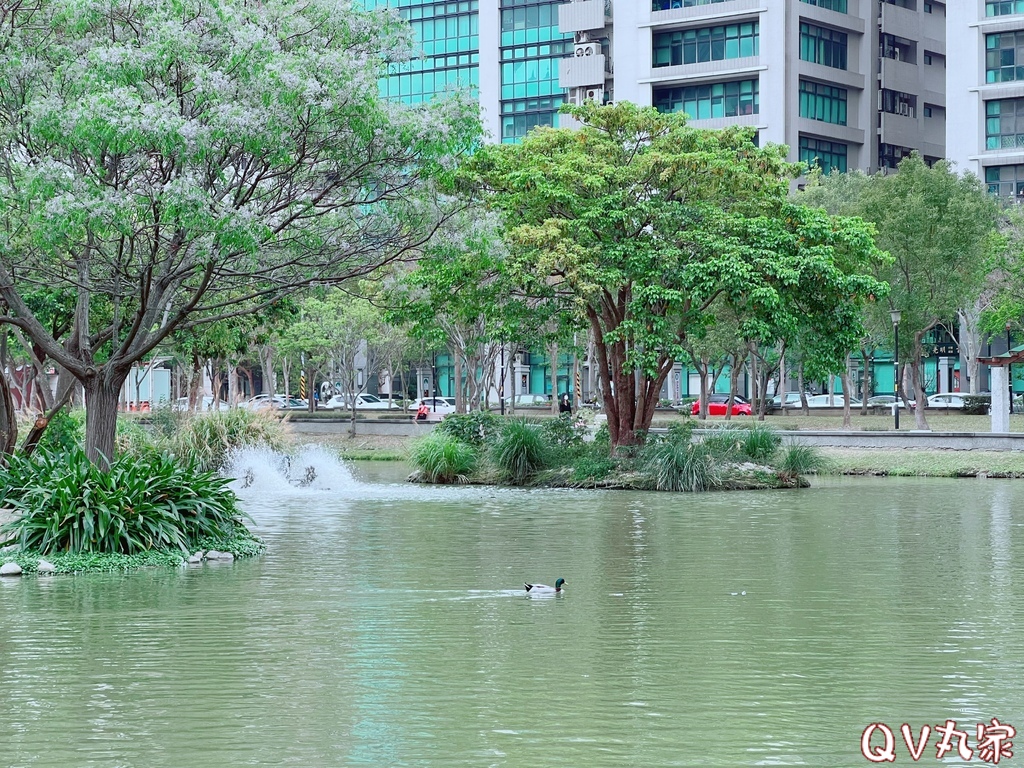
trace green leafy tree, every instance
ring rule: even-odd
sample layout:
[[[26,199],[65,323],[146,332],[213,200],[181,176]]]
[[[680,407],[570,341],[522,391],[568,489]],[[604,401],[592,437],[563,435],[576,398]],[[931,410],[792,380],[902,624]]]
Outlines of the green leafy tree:
[[[958,175],[946,161],[928,167],[916,153],[900,163],[898,173],[868,176],[860,172],[822,176],[797,197],[803,204],[820,205],[834,213],[861,217],[876,226],[878,247],[890,253],[892,261],[875,263],[875,276],[890,285],[887,302],[867,306],[873,316],[865,324],[875,328],[892,328],[888,315],[891,309],[901,310],[899,358],[908,371],[916,402],[925,403],[924,341],[928,333],[939,326],[952,328],[961,310],[974,304],[982,290],[991,267],[989,256],[998,237],[996,228],[997,204],[987,195],[978,179],[970,174]],[[926,408],[914,409],[917,429],[927,429]]]
[[[474,157],[467,174],[504,218],[511,273],[527,295],[540,296],[559,307],[563,321],[585,318],[595,342],[599,367],[612,375],[602,385],[612,447],[636,444],[650,425],[662,386],[694,330],[706,326],[716,300],[728,301],[741,320],[744,337],[767,342],[794,332],[802,317],[818,317],[823,347],[842,359],[861,335],[858,305],[881,286],[861,271],[875,254],[870,228],[855,220],[840,219],[787,202],[788,186],[797,168],[786,163],[783,147],[754,147],[749,129],[699,130],[686,125],[686,117],[621,103],[606,107],[590,104],[565,110],[582,124],[581,130],[555,129],[533,131],[521,144],[487,147]]]
[[[151,354],[175,329],[214,322],[268,306],[312,282],[333,282],[369,274],[385,263],[417,253],[450,211],[432,187],[476,142],[479,130],[476,106],[469,99],[450,98],[428,106],[406,107],[380,100],[376,84],[389,63],[409,56],[408,27],[391,10],[364,11],[336,0],[262,0],[190,0],[144,3],[121,0],[41,0],[0,5],[0,296],[9,311],[0,320],[19,329],[49,357],[82,383],[87,405],[86,448],[89,459],[104,465],[113,454],[118,394],[133,364]],[[26,295],[42,285],[74,288],[74,319],[63,338],[56,339]]]

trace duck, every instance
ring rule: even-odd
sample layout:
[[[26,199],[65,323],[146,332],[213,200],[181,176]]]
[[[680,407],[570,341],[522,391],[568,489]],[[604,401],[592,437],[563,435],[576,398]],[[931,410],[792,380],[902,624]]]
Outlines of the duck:
[[[535,584],[525,583],[526,592],[530,594],[557,593],[562,593],[562,588],[566,583],[565,579],[561,578],[558,578],[555,583],[554,587],[542,584]]]

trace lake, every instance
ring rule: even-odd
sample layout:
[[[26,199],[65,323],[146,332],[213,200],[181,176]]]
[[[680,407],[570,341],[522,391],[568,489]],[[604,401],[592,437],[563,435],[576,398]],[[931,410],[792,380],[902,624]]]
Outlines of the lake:
[[[1019,597],[1024,579],[1024,481],[816,478],[811,489],[747,493],[682,494],[414,486],[403,482],[407,466],[366,463],[347,469],[319,455],[312,485],[300,489],[288,484],[271,458],[255,460],[254,484],[239,491],[269,549],[260,559],[168,571],[0,580],[0,761],[4,766],[169,768],[198,762],[219,766],[545,766],[865,766],[860,737],[869,723],[884,723],[894,732],[897,765],[912,762],[898,727],[933,728],[921,762],[936,762],[937,725],[953,719],[975,749],[977,724],[998,721],[1024,728],[1024,619]],[[561,576],[568,582],[564,595],[530,599],[523,590],[524,579],[552,584]],[[870,744],[881,749],[885,733],[878,728]]]

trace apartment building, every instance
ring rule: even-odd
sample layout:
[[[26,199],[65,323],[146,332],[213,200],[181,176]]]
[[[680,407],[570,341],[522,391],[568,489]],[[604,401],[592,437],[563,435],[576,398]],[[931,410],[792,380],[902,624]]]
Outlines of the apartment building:
[[[973,172],[985,181],[991,193],[1024,200],[1024,0],[959,0],[949,5],[949,31],[957,38],[956,65],[950,69],[947,81],[948,95],[958,105],[948,121],[947,144],[949,158],[957,163],[959,168]]]
[[[414,102],[459,84],[477,91],[487,129],[495,141],[517,141],[536,125],[558,125],[558,109],[565,100],[627,100],[669,111],[686,111],[698,126],[749,125],[757,130],[758,141],[788,144],[793,158],[817,162],[826,168],[874,170],[893,167],[914,149],[931,160],[945,155],[945,3],[914,0],[486,0],[377,0],[394,5],[413,26],[423,56],[397,70],[381,84],[384,94]]]

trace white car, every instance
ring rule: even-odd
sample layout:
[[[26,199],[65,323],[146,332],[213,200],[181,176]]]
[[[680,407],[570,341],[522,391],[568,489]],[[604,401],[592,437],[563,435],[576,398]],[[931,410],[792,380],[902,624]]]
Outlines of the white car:
[[[932,408],[962,409],[964,406],[964,398],[962,394],[958,393],[939,393],[928,396],[927,401],[927,407]]]
[[[401,406],[398,400],[389,401],[372,394],[358,394],[355,398],[356,406],[357,410],[401,410]],[[335,395],[329,399],[326,403],[320,406],[325,409],[332,410],[338,409],[349,410],[345,395]]]
[[[443,417],[456,412],[454,398],[429,397],[421,399],[417,403],[417,420],[424,420],[420,418],[421,413],[425,408],[426,418],[427,421],[437,420]]]
[[[304,410],[308,409],[308,403],[304,400],[293,397],[286,397],[282,395],[278,395],[260,394],[240,404],[240,407],[249,410],[263,410],[267,409],[278,410]]]
[[[197,402],[195,410],[198,412],[208,412],[213,410],[213,402],[214,398],[211,396],[203,396],[201,402]],[[172,403],[171,408],[174,411],[180,411],[184,412],[189,410],[189,397],[183,397],[176,400]],[[220,399],[217,410],[222,412],[230,410],[230,405],[226,402]]]
[[[541,394],[519,394],[514,397],[514,401],[515,407],[533,407],[537,406],[550,407],[551,403],[551,397]],[[506,407],[511,404],[513,399],[510,395],[505,398]]]
[[[828,394],[821,394],[807,397],[807,402],[808,408],[826,408],[831,407],[842,408],[844,404],[844,400],[843,395],[837,394],[832,396],[832,403]],[[859,399],[853,398],[850,402],[851,407],[858,407],[862,404]]]

